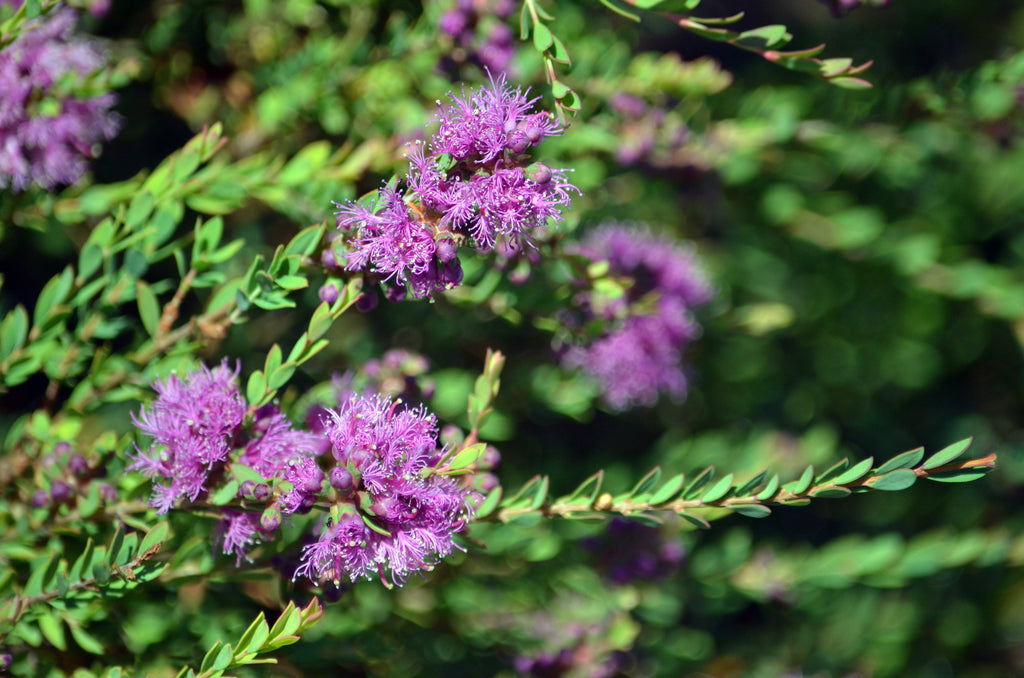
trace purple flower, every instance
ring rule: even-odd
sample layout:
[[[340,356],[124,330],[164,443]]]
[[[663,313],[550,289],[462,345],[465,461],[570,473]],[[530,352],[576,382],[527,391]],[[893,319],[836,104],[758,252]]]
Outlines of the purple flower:
[[[374,397],[354,396],[333,413],[326,427],[335,461],[348,475],[332,470],[329,475],[334,483],[343,485],[335,511],[322,528],[318,541],[304,548],[301,567],[294,573],[318,582],[381,578],[385,583],[402,583],[412,572],[427,571],[456,548],[452,535],[462,529],[472,514],[474,494],[437,468],[444,451],[438,450],[436,419],[422,408],[400,409],[401,402],[379,395]]]
[[[85,172],[95,144],[113,137],[120,125],[118,116],[111,112],[116,97],[110,92],[92,96],[81,93],[81,82],[102,67],[103,56],[92,43],[71,37],[76,14],[71,11],[58,10],[41,20],[30,22],[16,39],[0,51],[0,189],[10,187],[19,192],[34,184],[46,189],[76,182]]]
[[[714,295],[691,250],[637,227],[610,225],[595,231],[575,251],[594,261],[608,261],[610,276],[632,280],[624,299],[596,301],[593,292],[584,292],[580,301],[585,316],[598,316],[573,319],[578,327],[596,318],[607,326],[603,334],[572,346],[563,354],[562,361],[566,367],[583,369],[598,385],[607,404],[613,409],[621,411],[638,405],[649,406],[655,403],[661,392],[682,400],[687,389],[683,352],[688,344],[700,334],[700,327],[692,317],[691,309],[708,302]]]
[[[347,270],[371,272],[405,287],[416,297],[427,297],[438,291],[460,285],[463,270],[457,256],[459,245],[468,244],[485,253],[503,246],[514,252],[533,244],[534,232],[550,223],[557,224],[576,187],[568,182],[566,171],[531,162],[526,150],[562,130],[551,114],[531,112],[535,100],[519,89],[512,89],[501,75],[487,86],[449,96],[450,103],[438,105],[439,130],[427,145],[414,143],[409,150],[408,192],[403,196],[395,187],[384,187],[369,207],[355,202],[338,206],[337,227],[347,234]]]
[[[154,439],[152,446],[144,452],[139,450],[128,470],[138,470],[150,478],[166,480],[167,484],[155,484],[152,504],[161,513],[166,513],[176,499],[184,496],[193,502],[205,488],[205,483],[211,469],[226,458],[232,447],[232,441],[245,416],[246,404],[237,387],[238,366],[233,372],[225,361],[213,371],[203,366],[183,380],[174,375],[153,384],[158,396],[149,409],[143,409],[138,416],[131,415],[136,427]]]

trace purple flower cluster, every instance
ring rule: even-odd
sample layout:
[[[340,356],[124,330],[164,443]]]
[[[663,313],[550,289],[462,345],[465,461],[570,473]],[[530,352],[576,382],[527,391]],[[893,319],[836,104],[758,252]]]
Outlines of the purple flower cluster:
[[[597,319],[607,329],[599,336],[567,350],[561,359],[566,367],[583,369],[598,385],[607,404],[613,409],[621,411],[638,405],[653,405],[661,391],[680,399],[685,396],[687,385],[683,362],[683,352],[687,344],[699,335],[700,327],[692,317],[691,309],[708,302],[713,296],[708,282],[691,250],[637,227],[610,224],[595,231],[577,249],[577,253],[591,260],[608,262],[610,276],[632,281],[623,298],[601,300],[594,290],[586,290],[575,299],[587,321]]]
[[[472,514],[474,494],[438,468],[445,451],[438,449],[436,419],[423,409],[399,409],[400,402],[385,396],[367,397],[355,396],[329,415],[325,427],[335,465],[327,475],[338,499],[321,530],[318,541],[306,547],[296,577],[305,576],[314,582],[329,581],[338,584],[345,580],[380,578],[383,583],[402,583],[412,572],[432,569],[434,564],[457,548],[451,537],[465,526]]]
[[[672,163],[671,158],[675,157],[686,144],[690,136],[689,128],[681,121],[671,118],[664,107],[648,105],[646,101],[627,93],[619,93],[609,101],[611,108],[622,117],[623,123],[616,132],[619,139],[619,144],[615,152],[616,161],[627,166],[644,162],[659,165]]]
[[[443,66],[458,66],[464,63],[472,63],[492,72],[505,73],[515,52],[515,39],[512,31],[503,20],[509,17],[516,8],[516,0],[458,0],[455,9],[443,13],[437,26],[454,41],[453,47]],[[486,25],[488,17],[493,17],[498,20]]]
[[[212,370],[204,366],[182,379],[173,374],[166,379],[152,384],[158,396],[150,408],[132,417],[136,427],[153,438],[154,443],[145,453],[140,450],[128,470],[138,470],[148,477],[166,479],[167,484],[154,484],[152,504],[161,513],[166,513],[177,499],[186,498],[194,502],[204,490],[207,477],[214,466],[224,461],[234,446],[234,439],[246,414],[246,404],[238,389],[237,382],[238,368],[231,370],[225,362]]]
[[[841,17],[850,11],[858,8],[862,6],[885,7],[891,4],[892,0],[818,0],[828,6],[835,17]]]
[[[390,185],[382,189],[369,205],[358,203],[338,204],[337,225],[346,235],[348,271],[368,271],[409,290],[417,298],[461,284],[462,268],[457,254],[461,245],[472,244],[479,252],[490,252],[498,246],[515,251],[532,244],[532,231],[551,222],[561,220],[561,208],[570,202],[569,191],[579,191],[568,182],[565,171],[530,162],[527,151],[547,137],[561,133],[560,125],[546,112],[531,113],[535,101],[520,90],[508,87],[503,76],[484,87],[449,96],[449,104],[439,104],[438,129],[427,148],[421,144],[411,147],[407,194]]]
[[[685,558],[685,550],[678,538],[667,538],[658,528],[645,525],[623,518],[615,518],[609,523],[606,531],[599,537],[585,539],[581,545],[593,556],[595,568],[614,584],[623,585],[634,581],[643,582],[666,578],[678,571]]]
[[[48,189],[60,184],[74,183],[84,175],[95,144],[113,137],[119,128],[119,118],[110,110],[116,99],[112,93],[89,95],[81,89],[85,79],[103,66],[103,57],[94,44],[71,36],[76,14],[69,10],[57,10],[44,19],[29,23],[15,40],[0,51],[0,189],[9,187],[19,192],[33,184]]]

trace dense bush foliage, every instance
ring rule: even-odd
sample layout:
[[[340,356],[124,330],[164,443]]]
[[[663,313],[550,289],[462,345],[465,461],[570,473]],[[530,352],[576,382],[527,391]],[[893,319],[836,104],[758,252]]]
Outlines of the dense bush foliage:
[[[1019,520],[1024,403],[1024,13],[1013,2],[793,0],[774,4],[688,0],[462,0],[394,1],[0,0],[0,673],[31,676],[319,675],[368,676],[1002,676],[1024,674],[1024,543]]]

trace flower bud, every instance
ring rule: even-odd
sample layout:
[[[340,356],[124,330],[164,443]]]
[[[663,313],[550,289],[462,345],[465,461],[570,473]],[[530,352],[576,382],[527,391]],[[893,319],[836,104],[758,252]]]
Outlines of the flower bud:
[[[68,462],[68,469],[74,476],[84,476],[88,474],[89,470],[89,466],[85,457],[80,454],[73,454]]]
[[[260,519],[260,527],[265,532],[275,532],[280,528],[281,522],[281,512],[275,507],[269,507],[262,512]]]
[[[253,489],[255,486],[255,482],[251,480],[245,480],[239,485],[238,495],[244,498],[250,498],[252,494]]]
[[[34,492],[31,498],[31,503],[33,507],[38,508],[46,507],[50,501],[49,494],[44,489],[39,489]]]
[[[525,173],[528,178],[541,185],[547,184],[551,180],[552,172],[549,167],[541,163],[534,163],[525,170]]]
[[[52,498],[55,503],[63,503],[69,500],[72,495],[72,489],[68,484],[58,480],[52,484],[50,492]]]
[[[320,260],[322,265],[329,270],[333,270],[338,268],[338,262],[332,249],[326,249],[322,252]]]
[[[359,311],[365,313],[374,310],[378,304],[378,298],[375,292],[370,289],[365,289],[355,304],[355,308]]]
[[[450,238],[445,237],[440,239],[436,243],[436,255],[442,263],[447,263],[456,258],[458,250],[458,245]]]
[[[343,467],[337,466],[330,471],[329,477],[331,486],[342,495],[349,493],[353,487],[353,479],[351,473]]]
[[[319,298],[326,303],[333,305],[339,296],[339,292],[336,286],[332,283],[327,283],[320,288],[319,293]]]
[[[251,496],[256,501],[263,502],[270,498],[271,492],[269,485],[265,483],[255,483],[251,491]]]

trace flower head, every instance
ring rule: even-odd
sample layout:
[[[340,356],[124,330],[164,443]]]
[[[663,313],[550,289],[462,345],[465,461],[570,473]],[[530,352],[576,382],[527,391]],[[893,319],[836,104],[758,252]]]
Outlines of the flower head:
[[[692,250],[633,226],[611,225],[596,230],[575,250],[593,261],[608,261],[610,274],[630,281],[625,297],[605,306],[605,333],[567,348],[561,360],[566,367],[583,369],[598,385],[606,402],[614,410],[624,410],[638,405],[653,406],[661,392],[681,400],[688,388],[682,351],[701,332],[690,310],[711,300],[713,294]],[[583,293],[581,302],[585,313],[593,314],[595,305],[591,293]]]
[[[138,416],[132,415],[136,427],[153,438],[153,445],[145,452],[140,451],[128,469],[137,470],[152,478],[166,480],[166,484],[155,484],[152,505],[165,514],[176,499],[184,496],[193,502],[203,490],[210,470],[225,459],[233,446],[232,441],[245,416],[246,404],[238,389],[237,382],[238,367],[231,371],[226,361],[212,370],[204,366],[182,379],[173,374],[166,379],[152,384],[158,396],[149,409],[143,409]]]
[[[459,245],[468,244],[485,253],[503,244],[514,252],[532,244],[536,229],[561,220],[561,212],[578,189],[568,182],[566,171],[532,162],[526,152],[546,137],[562,133],[559,123],[548,113],[531,111],[536,100],[517,88],[510,88],[502,75],[486,86],[450,95],[447,103],[438,102],[438,130],[428,144],[413,144],[409,150],[408,190],[404,195],[392,186],[383,188],[369,207],[355,203],[337,206],[337,226],[347,234],[347,270],[368,272],[407,287],[415,297],[424,297],[462,283],[462,268],[457,256]]]
[[[473,493],[451,478],[439,473],[442,450],[438,450],[436,419],[422,408],[400,409],[400,403],[385,396],[364,397],[354,396],[333,413],[325,428],[335,462],[346,474],[331,472],[332,482],[343,482],[342,500],[322,529],[318,541],[304,548],[303,563],[295,574],[315,580],[335,581],[379,578],[401,584],[412,572],[428,570],[456,548],[452,535],[462,529],[471,515]]]
[[[19,192],[34,184],[47,189],[77,181],[84,173],[94,145],[113,137],[120,125],[118,117],[110,111],[116,97],[110,93],[86,93],[81,86],[83,80],[101,68],[104,59],[98,49],[89,42],[71,37],[76,14],[69,10],[57,10],[44,19],[31,22],[13,42],[0,50],[0,189],[10,187]]]

